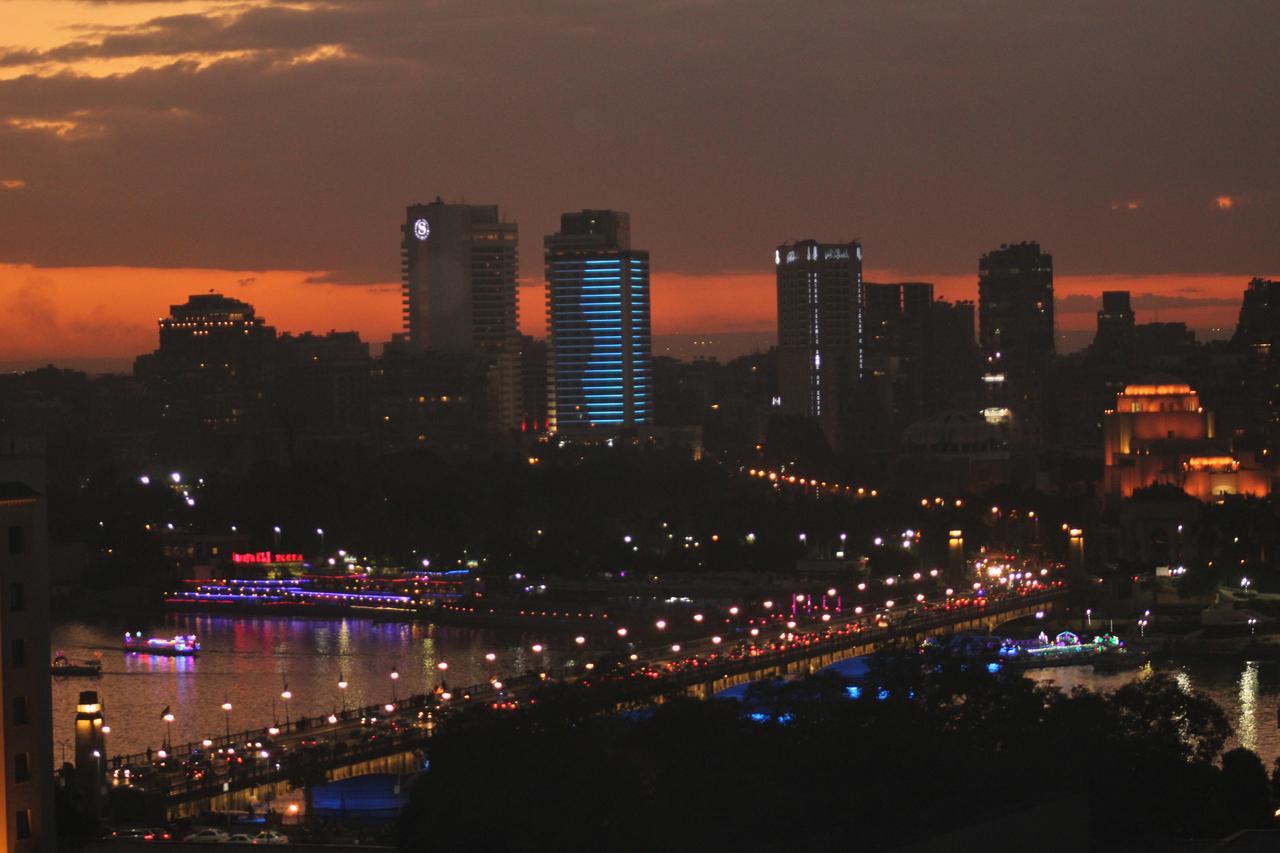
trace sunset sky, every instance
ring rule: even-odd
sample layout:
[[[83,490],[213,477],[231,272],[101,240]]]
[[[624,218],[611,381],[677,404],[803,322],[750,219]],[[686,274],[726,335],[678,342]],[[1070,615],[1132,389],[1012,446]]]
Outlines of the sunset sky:
[[[541,240],[565,209],[611,207],[631,211],[634,243],[653,252],[655,333],[769,331],[774,325],[772,248],[791,239],[862,240],[870,281],[928,280],[947,298],[976,298],[976,257],[1002,243],[1035,238],[1054,255],[1060,329],[1090,329],[1102,289],[1133,290],[1140,320],[1184,320],[1198,327],[1232,325],[1249,276],[1280,276],[1280,113],[1274,110],[1280,3],[993,0],[982,2],[814,0],[597,0],[329,0],[325,2],[0,0],[0,363],[87,364],[128,358],[155,345],[155,320],[188,294],[215,289],[251,302],[281,331],[356,329],[376,343],[398,328],[399,225],[406,203],[434,199],[498,204],[521,228],[523,328],[541,335]]]

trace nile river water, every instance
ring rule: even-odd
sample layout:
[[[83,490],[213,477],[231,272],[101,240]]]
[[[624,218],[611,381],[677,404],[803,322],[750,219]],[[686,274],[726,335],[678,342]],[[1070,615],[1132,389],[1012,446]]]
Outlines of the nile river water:
[[[1280,728],[1277,710],[1280,706],[1280,661],[1244,662],[1221,660],[1205,660],[1189,663],[1161,666],[1159,670],[1172,675],[1184,689],[1196,689],[1206,694],[1222,707],[1235,734],[1228,747],[1239,745],[1256,751],[1269,769],[1280,754]],[[1030,672],[1028,676],[1038,681],[1050,681],[1066,690],[1079,686],[1100,691],[1113,689],[1132,679],[1144,677],[1152,672],[1149,666],[1135,672],[1106,674],[1095,674],[1091,667],[1063,667]]]
[[[168,706],[174,716],[171,742],[177,744],[223,734],[229,720],[222,703],[231,702],[229,721],[232,732],[285,720],[286,708],[281,696],[286,681],[292,696],[287,709],[289,716],[326,714],[346,704],[351,707],[391,701],[394,690],[397,697],[428,691],[444,677],[452,688],[484,682],[494,675],[509,676],[535,665],[531,637],[486,630],[344,618],[327,619],[171,614],[158,623],[135,625],[72,622],[54,626],[51,646],[75,661],[96,657],[102,661],[103,675],[96,678],[55,678],[53,683],[54,757],[71,756],[75,707],[80,690],[98,690],[110,728],[107,755],[134,753],[161,746],[167,735],[162,711]],[[122,648],[123,631],[140,629],[153,635],[197,634],[203,650],[196,659],[125,654]],[[337,687],[341,675],[349,684],[344,692]],[[538,637],[552,650],[557,640]],[[394,670],[400,674],[394,685],[389,674]],[[495,663],[484,657],[496,652]]]
[[[393,668],[401,674],[394,687],[397,696],[430,690],[444,675],[450,686],[461,687],[487,681],[492,675],[507,677],[533,667],[562,663],[572,652],[572,640],[475,629],[374,621],[354,618],[326,619],[236,617],[171,614],[160,623],[143,625],[67,623],[54,626],[53,647],[75,660],[99,656],[104,667],[100,678],[57,678],[53,686],[55,761],[72,752],[72,724],[79,690],[98,690],[109,722],[108,755],[133,753],[160,746],[167,735],[162,713],[166,706],[173,712],[172,743],[182,743],[224,733],[228,720],[221,704],[231,702],[230,725],[233,732],[285,720],[286,709],[280,696],[286,681],[292,697],[287,710],[289,716],[326,714],[346,703],[353,706],[391,701]],[[1280,755],[1280,662],[1206,661],[1168,667],[1182,685],[1205,692],[1223,707],[1235,733],[1234,742],[1257,751],[1268,766]],[[125,629],[140,629],[161,636],[194,632],[203,646],[199,658],[168,658],[125,654],[120,645]],[[1037,680],[1049,680],[1067,689],[1077,686],[1109,690],[1147,672],[1099,675],[1087,667],[1066,667],[1030,673]],[[534,642],[546,643],[547,651],[539,656],[530,651]],[[344,692],[337,688],[340,675],[350,684]],[[494,663],[484,658],[490,651],[498,656]]]

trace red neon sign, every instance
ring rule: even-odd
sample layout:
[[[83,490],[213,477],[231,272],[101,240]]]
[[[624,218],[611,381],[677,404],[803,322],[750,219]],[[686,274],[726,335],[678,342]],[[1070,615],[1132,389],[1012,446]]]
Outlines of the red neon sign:
[[[233,562],[239,564],[263,564],[293,562],[303,562],[303,555],[296,553],[274,553],[267,551],[251,553],[232,553]]]

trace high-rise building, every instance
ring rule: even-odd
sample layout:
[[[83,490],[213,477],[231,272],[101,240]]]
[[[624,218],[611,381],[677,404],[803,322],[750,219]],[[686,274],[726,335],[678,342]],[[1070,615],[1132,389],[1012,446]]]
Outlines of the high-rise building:
[[[262,410],[262,391],[272,372],[276,331],[246,302],[216,293],[192,295],[184,304],[170,306],[170,316],[159,319],[159,347],[152,353],[140,355],[134,362],[135,376],[161,388],[166,402],[164,421],[169,428],[194,428],[219,432],[236,432],[253,426]]]
[[[487,361],[495,421],[489,425],[496,432],[511,432],[520,424],[520,380],[517,287],[518,225],[501,221],[496,205],[447,204],[438,199],[428,204],[409,205],[402,231],[402,276],[405,328],[410,346],[439,353],[474,355]]]
[[[862,345],[864,329],[862,266],[862,251],[859,243],[823,243],[807,240],[778,246],[776,256],[780,404],[783,413],[809,416],[819,423],[831,444],[837,445],[840,421],[854,384],[865,368]],[[876,334],[889,334],[887,327]]]
[[[502,222],[496,205],[447,204],[438,199],[428,204],[417,204],[407,207],[402,241],[404,318],[410,343],[421,349],[458,352],[470,352],[507,345],[519,336],[517,301],[517,224]]]
[[[1038,369],[1046,366],[1055,351],[1052,257],[1035,242],[1005,245],[982,256],[979,262],[979,310],[980,344],[987,356],[999,353],[1004,364],[1024,368]]]
[[[254,307],[243,301],[212,292],[190,296],[184,304],[170,306],[170,316],[159,319],[159,347],[155,354],[140,356],[135,371],[187,382],[202,377],[211,382],[227,385],[251,383],[260,379],[270,358],[276,332],[256,315]]]
[[[1237,327],[1233,339],[1234,343],[1252,347],[1263,347],[1269,350],[1271,346],[1280,335],[1280,281],[1253,278],[1248,284],[1243,296]]]
[[[581,432],[597,428],[610,431],[653,423],[651,348],[649,252],[631,248],[629,214],[610,210],[586,210],[562,215],[560,231],[544,238],[549,324],[549,388],[548,427],[552,432]]]
[[[0,604],[0,643],[4,644],[0,662],[0,765],[5,769],[0,787],[0,825],[4,833],[4,851],[53,851],[55,833],[53,804],[48,577],[44,503],[39,493],[25,483],[5,480],[5,466],[0,465]]]
[[[1105,291],[1102,295],[1102,307],[1097,314],[1097,328],[1093,348],[1096,353],[1122,357],[1129,353],[1133,344],[1135,324],[1135,316],[1132,309],[1129,291]]]

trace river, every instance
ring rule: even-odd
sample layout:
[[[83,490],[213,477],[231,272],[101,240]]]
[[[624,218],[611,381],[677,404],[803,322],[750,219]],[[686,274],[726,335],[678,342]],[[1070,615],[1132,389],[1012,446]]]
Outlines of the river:
[[[110,729],[106,754],[127,754],[161,746],[167,734],[162,715],[166,706],[173,712],[172,743],[182,743],[223,733],[229,721],[232,732],[294,717],[327,713],[340,707],[373,704],[433,688],[444,676],[452,687],[461,687],[565,661],[572,653],[572,639],[415,623],[378,622],[356,618],[318,619],[170,614],[159,624],[136,625],[72,622],[55,625],[51,645],[74,660],[99,656],[104,668],[100,678],[56,678],[53,685],[54,757],[71,754],[75,706],[80,690],[98,690]],[[1235,733],[1233,742],[1257,751],[1269,768],[1279,754],[1280,662],[1201,661],[1165,667],[1184,687],[1204,691],[1224,709]],[[139,629],[160,636],[195,633],[203,646],[199,658],[172,658],[125,654],[120,645],[125,629]],[[1151,671],[1098,675],[1088,667],[1065,667],[1034,672],[1029,676],[1069,688],[1111,689]],[[292,697],[287,708],[280,695],[287,684]],[[545,643],[547,651],[538,655],[531,650],[535,642]],[[350,684],[344,692],[337,688],[340,674]],[[221,707],[228,700],[233,705],[229,716]],[[394,687],[389,673],[400,672]]]
[[[161,746],[168,734],[162,713],[167,706],[173,714],[171,742],[177,744],[223,734],[229,722],[232,732],[304,715],[326,714],[345,704],[354,708],[432,689],[444,677],[452,688],[484,682],[495,674],[506,677],[536,665],[555,648],[573,644],[571,639],[522,636],[518,633],[411,623],[379,622],[355,618],[328,619],[170,614],[158,623],[135,625],[75,622],[54,625],[51,646],[75,661],[96,657],[102,661],[103,675],[95,678],[54,678],[53,689],[54,759],[73,754],[73,721],[80,690],[98,690],[109,727],[107,755],[127,754]],[[196,659],[126,654],[121,647],[124,631],[140,629],[154,635],[197,634],[203,650]],[[530,649],[539,639],[549,650],[537,656]],[[287,709],[281,696],[286,683],[291,696]],[[349,683],[345,691],[337,688],[340,677]],[[229,714],[221,708],[225,701],[233,705]],[[486,660],[487,653],[497,654],[494,663]],[[400,673],[394,684],[389,674]]]
[[[1228,747],[1243,746],[1257,752],[1269,770],[1280,755],[1280,727],[1276,710],[1280,705],[1280,661],[1258,661],[1200,660],[1188,663],[1162,665],[1156,670],[1172,675],[1184,689],[1194,689],[1206,694],[1222,707],[1234,732]],[[1154,671],[1148,665],[1136,672],[1104,674],[1095,673],[1090,666],[1057,668],[1030,672],[1027,676],[1038,681],[1050,681],[1066,690],[1079,686],[1099,691],[1114,689],[1135,678],[1146,677]]]

